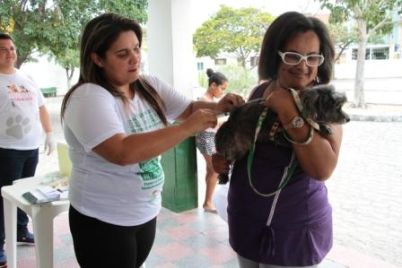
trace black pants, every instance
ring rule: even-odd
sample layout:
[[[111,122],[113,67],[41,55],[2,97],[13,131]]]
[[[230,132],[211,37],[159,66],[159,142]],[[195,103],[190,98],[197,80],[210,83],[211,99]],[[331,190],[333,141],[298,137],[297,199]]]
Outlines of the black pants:
[[[34,176],[35,172],[38,162],[38,149],[32,150],[20,150],[8,149],[0,148],[0,187],[11,185],[13,181],[18,179],[23,178]],[[4,220],[3,199],[0,194],[0,246],[2,247],[4,243],[5,236],[4,229]],[[25,212],[19,209],[18,208],[17,215],[17,219],[18,229],[21,230],[26,229],[28,222],[28,218]]]
[[[140,267],[145,261],[153,245],[156,231],[156,217],[148,222],[141,225],[128,227],[115,225],[103,222],[94,218],[83,215],[70,205],[69,214],[69,222],[73,240],[74,248],[77,260],[80,266],[84,268],[93,268],[112,267],[127,268]]]

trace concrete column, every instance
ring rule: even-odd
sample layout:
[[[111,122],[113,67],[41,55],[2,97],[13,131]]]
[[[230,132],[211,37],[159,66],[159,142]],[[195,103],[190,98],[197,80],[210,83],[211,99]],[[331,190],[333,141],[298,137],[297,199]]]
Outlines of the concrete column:
[[[193,28],[191,14],[193,0],[150,0],[148,12],[148,37],[147,41],[148,45],[148,59],[149,73],[158,77],[174,87],[188,96],[192,98],[192,88],[198,85],[195,56],[193,52],[192,41]]]

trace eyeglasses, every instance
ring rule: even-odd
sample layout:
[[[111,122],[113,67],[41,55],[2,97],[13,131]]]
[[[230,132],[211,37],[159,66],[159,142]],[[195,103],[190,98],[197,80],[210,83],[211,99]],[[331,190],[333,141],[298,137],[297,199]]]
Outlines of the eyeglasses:
[[[307,66],[314,67],[320,66],[324,61],[324,56],[320,54],[313,54],[307,55],[305,56],[295,52],[284,52],[278,51],[278,53],[284,63],[290,65],[297,65],[303,60],[305,61]]]

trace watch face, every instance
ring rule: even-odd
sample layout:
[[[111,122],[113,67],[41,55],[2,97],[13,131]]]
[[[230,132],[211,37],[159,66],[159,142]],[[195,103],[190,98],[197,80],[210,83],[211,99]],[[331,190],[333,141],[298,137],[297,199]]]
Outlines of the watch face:
[[[285,125],[284,126],[285,131],[286,129],[297,128],[302,128],[304,125],[304,120],[303,118],[299,116],[295,116],[291,121],[289,124]]]
[[[293,121],[292,124],[293,122],[293,127],[295,128],[299,128],[303,127],[304,123],[304,122],[303,118],[302,118],[298,116],[296,116]]]

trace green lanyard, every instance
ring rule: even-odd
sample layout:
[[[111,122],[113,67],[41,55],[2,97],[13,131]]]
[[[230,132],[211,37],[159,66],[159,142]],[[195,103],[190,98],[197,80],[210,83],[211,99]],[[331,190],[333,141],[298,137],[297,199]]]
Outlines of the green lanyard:
[[[255,134],[254,141],[252,144],[247,157],[247,172],[250,186],[256,194],[265,197],[269,197],[274,195],[284,188],[290,180],[294,172],[297,165],[297,161],[293,153],[289,164],[285,170],[281,181],[278,187],[275,191],[268,193],[262,193],[256,189],[252,181],[252,173],[251,171],[253,163],[255,152],[255,145],[259,134],[264,125],[264,121],[267,115],[268,110],[267,106],[260,115],[258,119]]]

